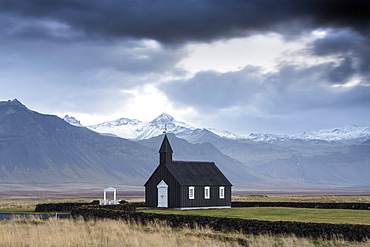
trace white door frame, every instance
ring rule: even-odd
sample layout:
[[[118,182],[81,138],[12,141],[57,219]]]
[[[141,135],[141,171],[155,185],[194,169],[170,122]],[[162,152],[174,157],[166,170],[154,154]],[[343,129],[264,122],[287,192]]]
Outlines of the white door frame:
[[[168,186],[163,180],[157,185],[158,199],[158,207],[168,207]]]

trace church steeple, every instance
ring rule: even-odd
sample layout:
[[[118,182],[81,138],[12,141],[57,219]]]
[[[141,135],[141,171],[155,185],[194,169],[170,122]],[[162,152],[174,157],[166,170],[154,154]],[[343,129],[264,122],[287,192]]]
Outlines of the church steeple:
[[[170,144],[166,134],[165,133],[164,138],[162,144],[159,151],[160,155],[160,164],[162,164],[167,165],[172,163],[172,154],[173,152]]]

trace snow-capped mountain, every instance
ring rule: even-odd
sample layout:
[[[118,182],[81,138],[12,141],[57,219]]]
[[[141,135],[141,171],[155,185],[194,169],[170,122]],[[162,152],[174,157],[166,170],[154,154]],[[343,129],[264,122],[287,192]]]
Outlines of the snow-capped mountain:
[[[251,133],[250,135],[245,138],[256,142],[269,142],[284,141],[290,139],[294,139],[293,136],[283,135],[270,134],[260,133]]]
[[[143,131],[136,139],[147,139],[161,134],[165,131],[167,131],[174,134],[178,137],[180,138],[184,138],[187,136],[192,135],[193,131],[197,129],[196,128],[187,124],[183,122],[177,121],[171,116],[165,113],[163,113],[152,121],[148,123]]]
[[[180,121],[175,120],[173,117],[166,113],[162,113],[162,114],[153,120],[149,122],[144,122],[134,119],[121,118],[116,120],[105,122],[97,125],[87,126],[88,128],[97,132],[106,134],[109,133],[123,138],[137,140],[142,140],[157,136],[161,134],[166,130],[167,132],[175,134],[179,138],[187,139],[187,137],[195,135],[204,129],[194,127],[190,125]],[[210,131],[217,135],[228,139],[232,139],[241,138],[241,137],[231,132],[227,131],[221,131],[213,129],[208,128],[206,129]]]
[[[112,134],[123,138],[130,139],[136,139],[137,136],[142,132],[145,127],[145,123],[135,119],[122,118],[111,121],[104,122],[98,125],[86,126],[90,129],[97,132],[104,134]]]
[[[270,142],[285,141],[295,139],[310,141],[315,140],[321,140],[335,142],[355,142],[353,143],[364,141],[370,139],[370,127],[362,127],[354,125],[347,125],[342,128],[324,129],[320,129],[308,131],[300,134],[294,135],[285,135],[263,134],[256,134],[252,133],[246,138],[254,141],[263,142]]]
[[[80,127],[83,127],[83,125],[81,125],[80,121],[79,121],[73,117],[72,116],[66,115],[63,119],[63,120],[72,125]]]
[[[342,128],[326,129],[322,129],[309,131],[295,136],[297,139],[312,140],[316,139],[330,141],[343,141],[357,139],[364,140],[370,139],[370,128],[368,127],[362,127],[354,125],[346,125],[346,126]]]
[[[150,122],[143,122],[138,120],[134,120],[125,118],[121,118],[116,120],[105,122],[97,125],[87,126],[90,129],[100,133],[110,133],[116,135],[120,137],[129,139],[138,140],[148,139],[162,134],[165,130],[176,135],[178,137],[183,138],[187,136],[191,135],[196,128],[189,125],[183,122],[177,121],[171,116],[165,113],[164,113],[159,116]]]
[[[205,129],[215,134],[220,137],[228,139],[246,139],[257,142],[282,142],[290,140],[304,140],[308,141],[315,140],[319,140],[341,142],[351,142],[356,143],[370,139],[370,127],[361,127],[354,125],[348,125],[342,128],[312,130],[296,135],[281,135],[258,133],[251,133],[249,136],[245,137],[238,135],[229,131],[221,131],[209,128],[197,128],[182,122],[176,120],[171,116],[165,113],[164,113],[159,116],[150,122],[144,122],[134,119],[122,118],[111,121],[104,122],[98,125],[86,126],[90,129],[103,134],[112,134],[126,139],[139,140],[148,139],[160,135],[166,130],[167,132],[175,134],[178,138],[188,139],[189,137],[197,135],[201,131]],[[80,122],[73,117],[66,115],[63,119],[72,125],[81,126]]]

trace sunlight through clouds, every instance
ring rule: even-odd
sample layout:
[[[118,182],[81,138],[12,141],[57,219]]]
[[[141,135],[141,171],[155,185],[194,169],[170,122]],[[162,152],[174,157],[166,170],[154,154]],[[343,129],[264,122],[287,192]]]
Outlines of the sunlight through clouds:
[[[163,113],[164,112],[169,114],[177,119],[182,120],[182,115],[191,113],[193,110],[190,108],[184,108],[181,110],[175,110],[165,94],[160,91],[153,85],[148,84],[131,90],[123,90],[124,93],[127,93],[132,95],[134,99],[127,105],[125,107],[125,116],[132,118],[139,119],[142,121],[150,121],[157,117],[159,112]]]

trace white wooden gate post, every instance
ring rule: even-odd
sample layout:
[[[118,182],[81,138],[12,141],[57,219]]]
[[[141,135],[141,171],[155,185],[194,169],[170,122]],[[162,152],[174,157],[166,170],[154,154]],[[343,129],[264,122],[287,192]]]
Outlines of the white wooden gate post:
[[[104,190],[104,200],[100,200],[100,205],[119,204],[120,200],[119,202],[117,199],[116,189],[112,187],[110,187],[105,189]],[[113,200],[107,200],[107,192],[113,192],[113,196],[114,196]]]

